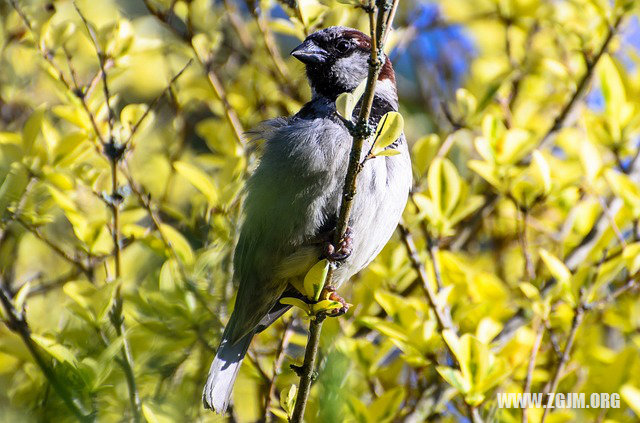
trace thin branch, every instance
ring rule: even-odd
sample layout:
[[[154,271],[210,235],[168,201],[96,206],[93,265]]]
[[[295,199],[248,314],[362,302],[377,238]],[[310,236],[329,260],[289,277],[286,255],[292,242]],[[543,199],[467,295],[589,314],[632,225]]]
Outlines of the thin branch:
[[[108,111],[108,124],[109,130],[108,141],[103,150],[104,155],[110,163],[111,189],[110,197],[107,202],[112,212],[112,222],[111,229],[113,245],[113,252],[115,271],[115,279],[119,280],[122,272],[119,224],[119,210],[122,198],[119,192],[118,173],[118,168],[123,151],[113,136],[113,128],[115,121],[115,114],[110,104],[111,96],[108,84],[105,66],[106,57],[100,46],[94,29],[74,1],[73,4],[88,32],[96,52],[101,72],[101,76],[105,101]],[[134,365],[130,347],[126,334],[123,312],[123,302],[120,286],[117,286],[113,306],[110,313],[110,320],[115,329],[117,335],[122,338],[121,357],[120,363],[126,379],[134,422],[141,422],[142,406],[133,369]]]
[[[302,375],[301,375],[294,409],[290,423],[302,423],[304,414],[311,387],[311,383],[315,378],[315,368],[319,346],[320,336],[322,325],[322,320],[316,319],[310,323],[307,344],[305,350],[304,360],[301,369]]]
[[[243,137],[244,129],[235,110],[229,102],[226,92],[222,83],[213,68],[213,64],[210,57],[200,57],[192,42],[193,34],[185,34],[180,32],[176,27],[171,24],[166,15],[155,9],[151,4],[149,0],[142,0],[148,11],[167,27],[177,36],[187,43],[206,71],[209,82],[217,99],[222,103],[225,113],[225,117],[231,128],[236,142],[240,147],[244,147]]]
[[[612,229],[621,246],[626,247],[626,242],[622,233],[615,220],[615,217],[611,210],[604,200],[601,195],[595,194],[603,210],[603,215],[607,218]]]
[[[93,280],[93,274],[92,270],[79,260],[77,258],[73,257],[52,241],[43,235],[38,228],[32,226],[20,217],[14,216],[15,221],[54,251],[59,256],[77,268],[85,274],[89,280]]]
[[[283,333],[275,354],[275,358],[272,369],[272,376],[270,379],[267,389],[267,395],[265,401],[265,413],[264,417],[266,423],[272,421],[272,414],[270,411],[272,400],[276,393],[276,380],[281,371],[282,365],[286,356],[285,352],[294,333],[291,329],[293,318],[289,318],[284,322]]]
[[[309,29],[306,25],[303,17],[301,8],[298,0],[293,0],[294,4],[293,9],[296,15],[297,20],[298,19],[302,26],[305,37],[309,35]]]
[[[111,97],[108,85],[107,76],[105,67],[106,57],[100,46],[97,36],[94,29],[87,20],[83,13],[80,10],[75,1],[74,0],[73,5],[84,24],[86,28],[97,54],[101,73],[101,78],[103,85],[103,90],[106,104],[108,111],[108,116],[109,138],[111,138],[113,131],[113,127],[115,120],[115,114],[110,102]]]
[[[10,295],[5,286],[4,281],[0,280],[0,301],[5,312],[6,318],[4,322],[9,329],[20,337],[32,356],[36,364],[40,369],[53,388],[63,401],[67,407],[80,422],[93,422],[95,418],[94,414],[86,412],[77,399],[74,399],[64,383],[58,379],[57,375],[46,359],[42,355],[37,345],[31,336],[31,332],[25,317],[24,310],[18,311],[14,306]]]
[[[267,51],[281,81],[286,84],[289,80],[289,77],[286,66],[283,61],[277,46],[274,41],[273,36],[261,12],[260,7],[260,2],[248,0],[247,5],[257,24]]]
[[[381,0],[377,0],[375,9],[373,4],[373,0],[369,0],[369,7],[368,11],[370,26],[371,47],[367,81],[361,107],[355,127],[352,133],[353,138],[338,220],[336,226],[334,244],[338,245],[345,235],[353,206],[353,201],[356,194],[356,185],[357,177],[362,167],[360,160],[364,143],[371,131],[369,124],[369,118],[375,94],[375,86],[383,64],[383,42],[391,22],[387,22],[387,17],[396,9],[395,4],[400,0],[395,0],[391,3]],[[313,377],[324,315],[320,315],[310,321],[308,338],[296,401],[291,421],[293,423],[302,423]],[[332,285],[335,268],[331,266],[324,283],[324,287]],[[374,14],[377,9],[377,20],[374,20]]]
[[[443,336],[444,331],[456,332],[451,321],[450,312],[447,307],[441,307],[437,297],[437,292],[432,288],[433,282],[429,282],[429,277],[425,268],[421,261],[411,233],[404,224],[400,224],[398,228],[412,266],[417,273],[421,282],[422,287],[428,302],[435,315],[440,335],[443,339],[445,345],[452,360],[457,368],[461,368],[460,364],[451,348]],[[430,257],[434,265],[434,272],[436,279],[435,286],[442,285],[442,277],[437,257],[438,253],[438,249],[436,245],[432,245],[429,249]],[[472,422],[476,423],[482,421],[476,406],[473,406],[464,401],[469,413]]]
[[[525,380],[523,389],[523,393],[529,393],[531,389],[531,385],[535,368],[536,360],[542,341],[545,330],[544,324],[540,320],[537,327],[536,334],[530,356]],[[522,408],[522,423],[527,423],[527,408]]]
[[[540,142],[539,148],[549,143],[552,136],[565,125],[567,118],[577,103],[591,78],[595,68],[602,56],[607,50],[612,39],[617,33],[626,14],[622,13],[616,18],[614,25],[610,26],[604,41],[593,59],[587,62],[587,68],[584,75],[578,83],[578,88],[558,114],[554,122]],[[575,270],[580,264],[584,262],[594,246],[598,243],[602,236],[609,228],[608,217],[604,213],[593,227],[592,231],[566,256],[565,263],[570,270]],[[494,338],[494,342],[502,343],[510,338],[518,329],[526,324],[529,320],[520,308],[514,315],[499,334]],[[640,160],[634,160],[629,168],[629,172],[634,179],[640,177]],[[617,197],[609,207],[610,215],[614,215],[623,207],[623,201]],[[540,292],[545,297],[551,290],[555,284],[555,279],[546,282]]]
[[[577,331],[583,319],[585,309],[582,303],[576,307],[574,316],[571,327],[565,346],[560,362],[559,362],[553,377],[550,388],[544,393],[555,394],[560,380],[563,374],[565,366],[569,360],[572,348],[576,337]],[[549,413],[550,408],[545,408],[541,421],[541,423],[544,423]]]
[[[622,13],[616,19],[613,25],[609,27],[605,38],[598,51],[592,59],[586,61],[586,68],[584,74],[579,80],[575,91],[568,101],[554,120],[552,125],[545,134],[539,144],[538,148],[544,148],[549,144],[553,135],[564,126],[567,119],[574,107],[582,97],[588,86],[593,76],[595,68],[603,54],[607,51],[610,43],[616,33],[617,33],[625,15]]]
[[[522,227],[520,233],[520,241],[524,259],[525,261],[525,273],[529,281],[533,281],[536,276],[535,267],[531,255],[529,245],[528,232],[527,230],[528,226],[529,214],[528,210],[522,211]]]
[[[239,40],[242,45],[246,50],[251,51],[253,47],[253,42],[245,24],[241,19],[236,9],[235,5],[229,0],[222,0],[230,23],[237,35]]]
[[[609,304],[613,303],[616,299],[622,295],[627,292],[638,288],[638,280],[640,276],[637,274],[630,278],[622,285],[607,295],[603,298],[592,303],[588,305],[588,309],[599,309]]]
[[[422,289],[429,304],[434,312],[440,332],[447,330],[453,330],[450,320],[447,318],[447,314],[443,311],[438,303],[437,294],[432,287],[434,281],[429,281],[429,277],[425,268],[419,257],[417,248],[413,239],[413,235],[404,224],[400,224],[398,227],[402,240],[413,268],[417,273],[420,281]],[[430,254],[433,258],[433,253],[430,249]],[[439,275],[439,270],[435,275]],[[450,352],[453,357],[453,351]],[[442,277],[438,276],[439,280]],[[435,282],[436,286],[439,283]]]
[[[131,132],[129,136],[125,142],[125,144],[130,144],[133,137],[142,123],[150,113],[157,105],[159,101],[164,95],[170,91],[173,85],[193,62],[193,59],[189,59],[188,61],[179,72],[174,75],[165,88],[159,95],[154,98],[140,118],[136,122],[131,128]]]

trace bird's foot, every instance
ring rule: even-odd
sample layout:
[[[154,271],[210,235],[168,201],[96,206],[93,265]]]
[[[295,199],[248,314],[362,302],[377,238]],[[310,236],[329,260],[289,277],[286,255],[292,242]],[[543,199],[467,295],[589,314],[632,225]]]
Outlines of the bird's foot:
[[[347,303],[336,291],[336,287],[330,285],[324,287],[323,293],[321,297],[333,301],[339,302],[343,306],[338,308],[333,309],[327,313],[327,316],[332,317],[338,317],[344,315],[348,310],[351,304]]]
[[[350,227],[348,227],[344,235],[339,243],[336,248],[332,243],[327,241],[325,244],[324,256],[331,262],[342,262],[350,256],[352,252],[352,243],[353,245],[352,231]]]

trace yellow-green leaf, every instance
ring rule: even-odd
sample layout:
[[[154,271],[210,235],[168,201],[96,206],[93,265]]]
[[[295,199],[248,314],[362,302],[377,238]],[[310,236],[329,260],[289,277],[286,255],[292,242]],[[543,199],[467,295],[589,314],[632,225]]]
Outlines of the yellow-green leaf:
[[[313,314],[317,314],[321,312],[325,312],[341,308],[343,306],[341,302],[330,300],[323,300],[317,303],[316,303],[311,306],[312,312]]]
[[[633,275],[640,271],[640,242],[630,244],[626,245],[623,250],[623,258],[625,262],[629,274]]]
[[[584,140],[580,146],[579,157],[588,182],[593,183],[600,172],[602,168],[602,163],[601,154],[593,143],[588,140]]]
[[[639,418],[640,416],[640,389],[630,384],[627,384],[622,386],[620,390],[620,394],[622,398],[630,407]]]
[[[443,379],[449,384],[453,387],[459,392],[463,394],[467,393],[471,388],[470,382],[464,377],[460,371],[449,367],[443,366],[437,366],[436,369]]]
[[[206,196],[207,200],[210,205],[216,205],[218,198],[218,194],[216,188],[211,181],[209,175],[208,175],[197,167],[189,163],[182,161],[176,161],[173,165],[177,172],[186,179],[193,185],[203,194]]]
[[[541,258],[549,270],[553,277],[557,279],[560,282],[564,282],[568,281],[571,277],[571,273],[562,261],[548,251],[544,249],[539,249],[539,253]]]
[[[640,187],[636,184],[626,175],[608,168],[604,174],[605,177],[611,188],[617,196],[622,197],[625,202],[635,210],[640,210]]]
[[[372,153],[376,155],[393,143],[401,136],[404,126],[404,120],[401,114],[397,112],[387,112],[381,119],[376,131]]]
[[[285,395],[284,389],[280,396],[280,404],[282,408],[285,412],[289,418],[291,417],[294,409],[297,391],[297,386],[294,384],[292,384]]]
[[[188,241],[178,230],[167,224],[161,224],[160,229],[164,238],[171,244],[170,246],[184,263],[191,264],[194,260],[194,253]]]
[[[386,149],[375,154],[376,157],[389,156],[393,156],[401,154],[401,152],[395,149]]]
[[[16,294],[13,301],[14,302],[14,306],[19,312],[23,309],[25,301],[30,291],[31,287],[31,281],[27,281],[19,290]]]
[[[70,364],[75,367],[77,363],[76,359],[72,352],[66,347],[60,344],[54,340],[49,338],[44,337],[36,334],[31,334],[31,339],[37,343],[41,348],[54,358],[60,362],[65,362]]]
[[[353,94],[346,92],[339,95],[336,100],[336,107],[337,113],[345,119],[350,121],[354,109],[356,104],[357,103]]]
[[[336,100],[336,109],[338,113],[345,119],[351,121],[354,109],[358,102],[362,96],[366,88],[366,84],[367,80],[365,79],[354,89],[352,93],[346,92],[340,94]]]
[[[301,309],[306,313],[310,313],[311,309],[310,305],[301,300],[297,298],[291,297],[280,298],[280,303],[297,307]]]
[[[466,118],[472,115],[476,111],[477,105],[477,101],[475,97],[468,90],[463,88],[459,88],[456,92],[456,98],[457,104],[460,110],[461,115]]]
[[[304,280],[304,288],[305,292],[303,293],[306,297],[315,301],[318,301],[319,297],[324,285],[329,268],[329,260],[323,259],[315,264],[306,274]]]
[[[549,166],[547,161],[541,153],[536,149],[532,154],[532,162],[531,166],[532,168],[533,174],[537,182],[541,185],[543,192],[545,195],[549,193],[551,189],[551,175]]]

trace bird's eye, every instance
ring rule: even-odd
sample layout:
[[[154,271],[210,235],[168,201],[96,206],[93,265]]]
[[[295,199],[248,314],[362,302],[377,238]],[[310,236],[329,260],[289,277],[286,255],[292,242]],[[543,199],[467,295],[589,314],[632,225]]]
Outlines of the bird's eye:
[[[345,53],[350,49],[351,45],[348,41],[344,40],[340,40],[337,44],[336,46],[336,50],[341,53]]]

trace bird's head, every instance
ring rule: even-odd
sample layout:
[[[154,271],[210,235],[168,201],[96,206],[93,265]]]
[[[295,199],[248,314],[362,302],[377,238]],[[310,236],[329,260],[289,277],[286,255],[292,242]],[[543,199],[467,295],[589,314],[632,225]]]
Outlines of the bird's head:
[[[333,100],[340,94],[347,91],[351,91],[356,87],[367,77],[371,43],[370,37],[355,29],[339,26],[334,26],[316,32],[308,36],[305,41],[292,51],[291,55],[305,64],[307,75],[314,96],[321,95]],[[379,81],[390,80],[392,86],[395,91],[395,76],[389,59],[385,57],[385,61],[379,77]]]

